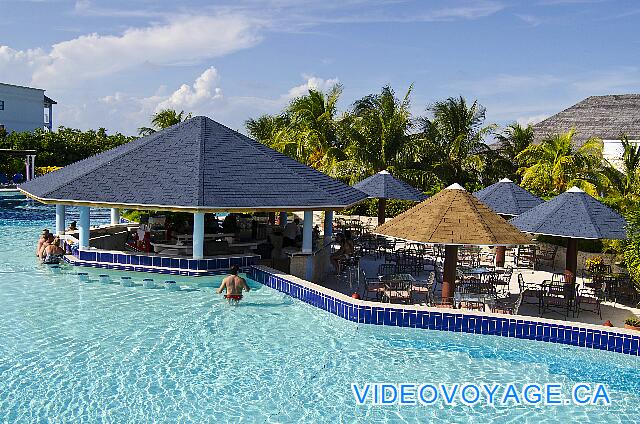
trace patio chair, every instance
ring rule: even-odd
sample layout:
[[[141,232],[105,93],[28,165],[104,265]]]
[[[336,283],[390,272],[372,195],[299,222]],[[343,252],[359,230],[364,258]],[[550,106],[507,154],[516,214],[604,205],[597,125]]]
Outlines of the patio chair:
[[[380,240],[378,244],[378,248],[376,254],[376,258],[381,257],[379,256],[384,256],[386,261],[387,254],[395,252],[396,246],[396,240],[394,239],[384,237]]]
[[[570,311],[574,310],[577,290],[579,285],[570,283],[550,282],[544,285],[542,299],[542,314],[543,314],[552,309],[564,310],[565,316],[568,317]]]
[[[390,303],[397,301],[408,304],[412,303],[412,282],[404,280],[396,279],[384,281],[385,285],[383,293],[383,298],[387,300]]]
[[[553,268],[555,260],[556,255],[558,250],[558,246],[554,244],[553,248],[547,249],[540,249],[537,253],[536,251],[535,260],[536,268],[542,265],[551,268]]]
[[[378,267],[378,274],[377,272],[378,277],[382,277],[390,275],[393,275],[397,273],[397,269],[396,264],[380,264]]]
[[[353,255],[339,261],[339,267],[340,271],[337,277],[344,283],[348,283],[349,287],[352,288],[355,281],[359,286],[360,270],[360,257]]]
[[[366,277],[366,274],[364,270],[362,270],[362,275],[364,280],[363,299],[366,300],[371,300],[371,296],[373,296],[373,299],[381,302],[385,287],[385,283],[378,278]]]
[[[535,266],[536,249],[534,245],[528,246],[519,246],[516,251],[515,264],[517,268],[528,268],[533,269]]]
[[[541,314],[541,288],[539,285],[525,282],[521,272],[518,275],[518,284],[520,293],[519,293],[522,298],[521,303],[537,305],[539,310],[539,314]],[[527,298],[533,298],[535,301],[526,301]]]
[[[523,300],[523,296],[522,293],[515,297],[511,296],[509,298],[505,298],[497,299],[496,301],[490,308],[492,313],[499,313],[513,315],[517,315],[521,304]]]
[[[601,308],[601,302],[604,296],[603,292],[600,290],[593,291],[588,288],[584,287],[579,290],[576,297],[575,308],[576,317],[579,317],[580,311],[587,311],[595,313],[602,319]]]
[[[435,280],[435,272],[430,272],[428,276],[426,281],[422,282],[415,282],[412,288],[413,293],[424,296],[425,302],[427,305],[431,305],[433,302],[432,293],[434,288]]]

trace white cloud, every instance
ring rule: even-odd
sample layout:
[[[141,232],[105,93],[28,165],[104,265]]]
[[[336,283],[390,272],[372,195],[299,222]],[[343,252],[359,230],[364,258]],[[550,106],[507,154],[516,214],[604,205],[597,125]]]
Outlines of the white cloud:
[[[213,66],[206,70],[197,78],[192,86],[183,84],[165,100],[158,104],[156,111],[167,108],[179,110],[195,108],[206,102],[222,99],[222,89],[216,86],[219,81],[219,76],[217,71]]]
[[[285,97],[289,99],[295,98],[307,94],[310,89],[321,91],[326,91],[335,85],[339,83],[339,78],[324,79],[320,78],[310,75],[302,75],[306,79],[305,83],[291,88]]]
[[[49,52],[41,50],[14,50],[6,46],[0,46],[0,69],[16,66],[28,72],[34,85],[46,85],[50,88],[77,86],[79,81],[101,77],[148,64],[163,65],[196,62],[225,55],[235,51],[253,46],[261,40],[258,31],[261,26],[261,21],[236,14],[230,15],[200,16],[176,16],[168,24],[129,29],[120,35],[102,35],[94,33],[54,44]]]
[[[338,77],[326,79],[310,75],[303,75],[304,83],[293,87],[281,94],[271,97],[241,96],[224,96],[220,81],[220,76],[216,68],[210,67],[203,71],[191,84],[185,83],[172,92],[164,94],[164,87],[159,87],[155,94],[147,96],[138,96],[117,92],[100,98],[95,107],[91,108],[82,107],[63,111],[59,114],[66,120],[74,122],[98,122],[92,126],[100,126],[107,122],[114,126],[110,129],[133,134],[138,127],[147,125],[154,113],[164,108],[171,108],[189,113],[208,116],[237,130],[244,131],[244,120],[267,113],[273,114],[279,112],[294,98],[304,94],[310,89],[327,90],[339,81]]]

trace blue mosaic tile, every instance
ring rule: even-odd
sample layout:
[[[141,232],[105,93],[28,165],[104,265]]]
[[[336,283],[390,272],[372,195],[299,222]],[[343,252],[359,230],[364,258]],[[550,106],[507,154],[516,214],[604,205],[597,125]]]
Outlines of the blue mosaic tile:
[[[440,330],[442,327],[442,314],[437,312],[434,312],[429,314],[429,326],[428,328],[432,330]]]

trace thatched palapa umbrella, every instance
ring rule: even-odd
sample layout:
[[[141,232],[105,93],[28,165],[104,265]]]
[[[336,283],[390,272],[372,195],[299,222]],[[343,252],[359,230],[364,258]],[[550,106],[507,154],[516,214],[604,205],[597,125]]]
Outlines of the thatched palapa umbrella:
[[[443,303],[449,301],[454,296],[458,246],[463,245],[491,245],[495,246],[506,245],[522,245],[531,243],[528,237],[491,210],[458,184],[454,184],[437,194],[403,213],[377,228],[376,233],[412,241],[445,245],[445,252],[442,294]]]
[[[577,187],[573,187],[567,191],[509,221],[520,230],[530,233],[568,238],[565,268],[565,278],[567,282],[575,282],[575,277],[577,266],[577,239],[626,239],[626,221],[622,216]]]
[[[378,204],[378,225],[384,224],[386,217],[386,199],[406,200],[418,202],[425,200],[427,196],[419,190],[402,181],[395,178],[388,171],[384,170],[355,184],[353,187],[365,193],[371,198],[375,198],[379,199]]]
[[[495,212],[507,220],[519,215],[544,202],[544,201],[505,177],[496,183],[472,194],[477,198]],[[496,246],[496,266],[504,267],[506,246]]]

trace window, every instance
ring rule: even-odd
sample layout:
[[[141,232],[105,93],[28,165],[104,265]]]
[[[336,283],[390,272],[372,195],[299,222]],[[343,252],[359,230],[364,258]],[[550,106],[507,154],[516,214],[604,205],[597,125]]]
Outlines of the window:
[[[0,100],[0,110],[4,110],[4,101]]]

